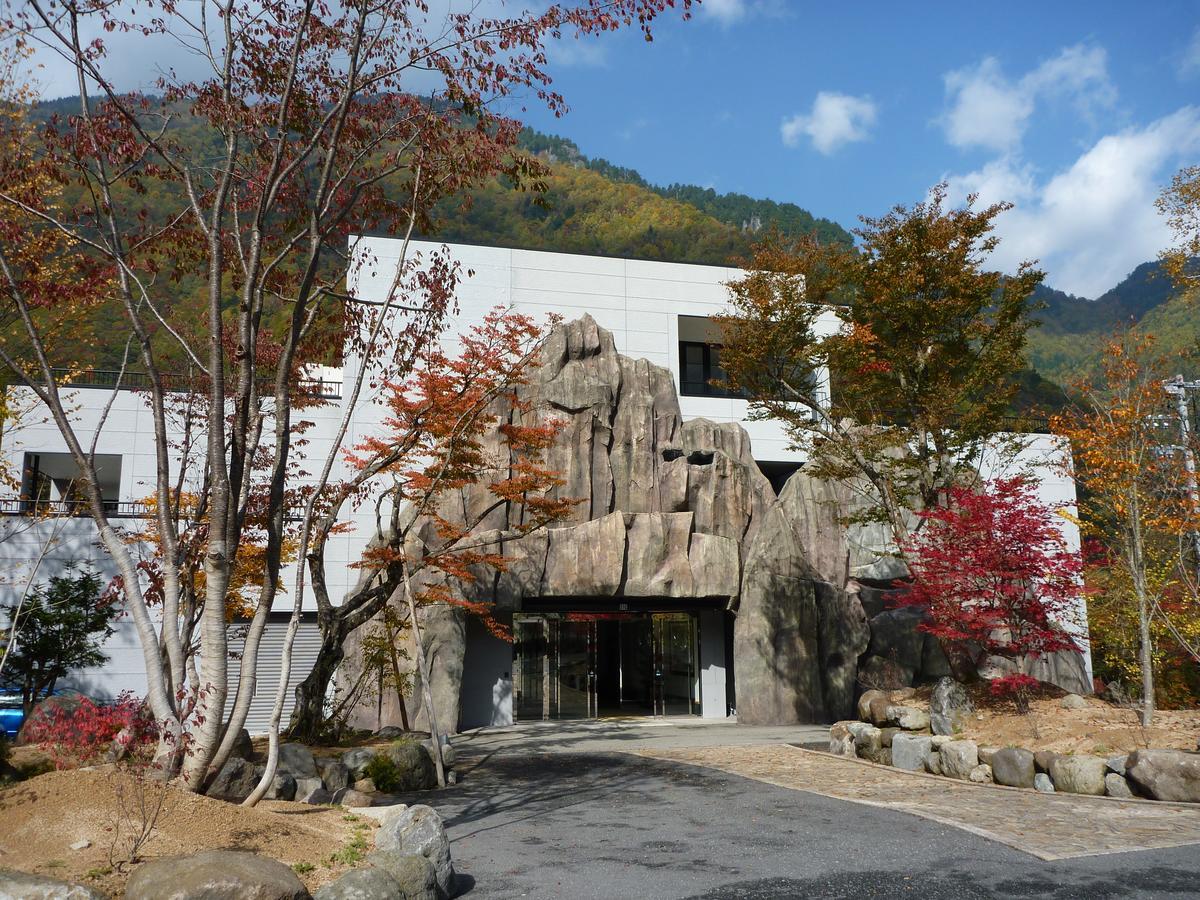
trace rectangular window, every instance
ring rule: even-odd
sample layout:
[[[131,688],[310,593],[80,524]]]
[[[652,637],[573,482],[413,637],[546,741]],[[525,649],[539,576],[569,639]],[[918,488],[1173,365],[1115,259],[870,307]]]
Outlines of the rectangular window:
[[[686,396],[700,396],[724,398],[743,396],[721,385],[726,380],[727,375],[721,364],[720,354],[721,350],[720,345],[691,341],[680,341],[680,394]]]

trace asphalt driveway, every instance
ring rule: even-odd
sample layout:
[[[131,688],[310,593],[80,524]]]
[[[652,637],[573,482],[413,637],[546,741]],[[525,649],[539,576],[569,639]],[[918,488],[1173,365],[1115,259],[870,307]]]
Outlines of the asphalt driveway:
[[[963,898],[1012,897],[1087,898],[1200,896],[1200,849],[1195,846],[1045,862],[973,834],[910,815],[809,794],[703,768],[611,752],[531,752],[498,751],[464,759],[462,783],[421,801],[435,806],[446,820],[457,870],[465,876],[469,898],[745,898]]]

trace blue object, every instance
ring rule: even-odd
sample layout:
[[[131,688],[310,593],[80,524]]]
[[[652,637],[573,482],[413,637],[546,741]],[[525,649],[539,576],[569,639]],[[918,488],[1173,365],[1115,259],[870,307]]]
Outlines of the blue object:
[[[0,695],[0,724],[8,737],[15,738],[24,720],[24,716],[20,695]]]

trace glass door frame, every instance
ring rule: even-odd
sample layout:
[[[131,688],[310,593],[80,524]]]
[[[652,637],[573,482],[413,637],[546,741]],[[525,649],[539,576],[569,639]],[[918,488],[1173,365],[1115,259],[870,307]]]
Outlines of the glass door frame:
[[[698,617],[690,612],[652,613],[653,679],[653,713],[655,717],[696,715],[700,708],[698,667]],[[687,632],[686,645],[687,700],[685,709],[675,708],[679,701],[669,693],[668,679],[672,676],[671,668],[680,662],[669,639],[673,636],[668,626],[686,623]]]

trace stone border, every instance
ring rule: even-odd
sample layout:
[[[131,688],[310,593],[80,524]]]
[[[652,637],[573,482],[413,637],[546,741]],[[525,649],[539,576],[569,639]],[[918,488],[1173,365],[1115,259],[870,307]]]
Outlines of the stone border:
[[[1190,811],[1200,809],[1199,804],[1176,801],[1162,801],[1141,797],[1124,798],[1106,795],[1081,794],[1064,791],[1044,792],[1031,788],[1024,788],[988,782],[975,782],[965,779],[960,779],[878,763],[859,757],[842,756],[825,750],[818,750],[793,744],[787,744],[791,749],[821,756],[829,757],[850,763],[856,763],[892,773],[929,780],[942,784],[949,782],[958,786],[974,788],[988,788],[1017,793],[1027,796],[1031,794],[1047,798],[1063,797],[1093,801],[1142,804],[1160,808],[1173,808]]]

